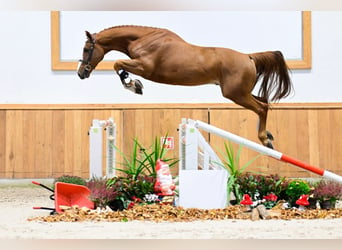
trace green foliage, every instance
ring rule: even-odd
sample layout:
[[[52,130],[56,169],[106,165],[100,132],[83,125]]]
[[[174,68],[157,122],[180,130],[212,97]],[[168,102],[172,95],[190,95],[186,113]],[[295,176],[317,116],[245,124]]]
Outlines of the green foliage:
[[[270,194],[274,194],[280,199],[285,199],[285,191],[288,185],[288,181],[285,177],[281,177],[278,175],[269,175],[255,174],[247,172],[243,174],[237,179],[237,183],[240,187],[240,191],[244,194],[249,194],[253,200],[260,200],[264,197]]]
[[[123,157],[124,162],[120,163],[118,163],[124,167],[122,168],[116,168],[116,170],[120,171],[126,174],[126,176],[132,179],[132,180],[136,180],[140,174],[142,174],[146,167],[146,163],[147,159],[143,157],[142,156],[140,152],[140,145],[136,137],[133,141],[133,147],[131,155],[126,155],[123,153],[117,148],[116,149]]]
[[[124,208],[127,208],[127,205],[133,200],[137,198],[142,199],[144,198],[146,194],[154,194],[154,189],[155,177],[145,176],[140,175],[137,179],[134,180],[130,178],[124,177],[114,177],[107,181],[107,186],[112,189],[116,191],[116,199],[121,200],[124,205]]]
[[[125,176],[115,177],[107,181],[107,186],[116,191],[116,200],[121,200],[125,209],[131,201],[137,198],[143,200],[146,194],[154,194],[154,186],[156,179],[156,163],[159,158],[171,167],[175,165],[178,161],[176,158],[166,158],[167,149],[165,147],[165,141],[161,144],[159,139],[156,136],[153,143],[150,147],[144,147],[136,137],[133,141],[133,147],[130,155],[126,155],[116,148],[116,149],[123,157],[123,162],[119,163],[122,167],[116,169],[125,174]]]
[[[252,164],[260,155],[258,155],[246,163],[244,165],[240,166],[240,160],[241,152],[243,148],[243,146],[239,145],[239,147],[237,151],[235,151],[231,142],[229,140],[229,143],[224,143],[225,148],[225,152],[221,155],[223,155],[223,166],[229,171],[230,175],[227,184],[227,190],[228,200],[230,200],[230,195],[232,191],[233,193],[236,198],[237,203],[239,203],[242,199],[243,194],[241,191],[240,186],[237,181],[238,181],[238,178],[242,175],[246,168]]]
[[[54,183],[59,182],[74,184],[81,185],[85,186],[86,184],[86,180],[80,177],[76,176],[67,175],[63,175],[59,177],[54,180]]]
[[[131,155],[126,155],[116,148],[117,151],[123,156],[124,162],[118,163],[124,167],[122,168],[115,168],[119,171],[125,173],[127,177],[129,177],[134,180],[137,180],[140,175],[145,176],[145,175],[153,177],[156,177],[156,171],[155,169],[157,160],[160,159],[166,163],[171,167],[175,165],[179,160],[175,158],[166,158],[167,149],[164,147],[165,143],[161,144],[158,138],[159,137],[155,137],[154,142],[150,147],[145,147],[140,143],[136,137],[133,141],[133,146]]]
[[[294,180],[290,182],[289,182],[288,186],[285,192],[287,197],[287,201],[293,206],[295,206],[295,203],[298,198],[302,195],[305,194],[309,194],[311,189],[310,185],[306,181],[302,180]]]
[[[170,169],[172,167],[179,162],[179,160],[175,158],[166,158],[167,149],[165,147],[165,141],[161,144],[160,145],[160,141],[157,136],[156,138],[155,136],[154,142],[149,148],[142,150],[142,152],[144,156],[146,161],[146,168],[145,168],[149,176],[156,177],[156,170],[155,168],[157,160],[160,159],[169,165]],[[142,148],[143,148],[140,144],[138,145]],[[165,139],[167,136],[166,134]]]

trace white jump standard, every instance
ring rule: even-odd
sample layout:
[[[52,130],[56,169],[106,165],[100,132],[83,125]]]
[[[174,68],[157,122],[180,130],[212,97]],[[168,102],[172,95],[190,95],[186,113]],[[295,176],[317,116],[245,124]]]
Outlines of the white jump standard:
[[[311,165],[291,157],[280,152],[269,148],[262,145],[249,140],[226,131],[198,120],[194,120],[188,119],[187,122],[195,127],[217,135],[232,141],[236,143],[244,146],[260,153],[274,158],[281,161],[286,162],[304,169],[312,172],[321,176],[331,179],[340,183],[342,183],[342,177],[336,174],[331,172]]]
[[[106,131],[106,177],[113,177],[115,174],[115,147],[114,149],[116,134],[116,125],[112,117],[107,120],[100,120],[94,119],[90,128],[89,133],[89,166],[90,178],[95,177],[103,177],[102,170],[102,165],[103,149],[102,151],[103,143],[103,127]]]

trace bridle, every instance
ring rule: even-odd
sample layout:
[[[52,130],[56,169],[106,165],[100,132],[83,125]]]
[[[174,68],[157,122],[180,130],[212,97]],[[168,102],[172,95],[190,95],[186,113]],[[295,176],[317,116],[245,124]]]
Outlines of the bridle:
[[[79,60],[80,62],[85,64],[84,69],[84,70],[88,75],[92,69],[92,65],[90,63],[91,60],[93,55],[93,52],[95,48],[95,44],[96,40],[94,36],[90,41],[86,41],[88,42],[87,43],[89,42],[91,44],[90,48],[88,49],[84,49],[85,52],[88,52],[88,55],[87,60]]]

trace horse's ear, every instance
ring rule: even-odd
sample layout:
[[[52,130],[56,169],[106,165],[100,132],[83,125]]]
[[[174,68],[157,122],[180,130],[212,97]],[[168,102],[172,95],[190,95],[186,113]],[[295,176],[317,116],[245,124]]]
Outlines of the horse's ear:
[[[92,40],[92,35],[89,33],[91,32],[85,31],[86,35],[89,40]]]

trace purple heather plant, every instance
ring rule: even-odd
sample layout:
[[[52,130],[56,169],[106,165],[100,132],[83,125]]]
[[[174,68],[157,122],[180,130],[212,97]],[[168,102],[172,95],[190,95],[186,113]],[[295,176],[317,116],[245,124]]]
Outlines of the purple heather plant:
[[[323,180],[319,182],[313,191],[313,196],[319,200],[324,201],[324,200],[328,200],[335,201],[342,197],[342,184],[336,182],[324,180]]]
[[[106,179],[94,178],[87,182],[87,186],[90,190],[91,191],[90,195],[90,199],[95,203],[96,207],[100,207],[102,208],[106,207],[109,203],[117,198],[117,192],[114,187],[108,187]]]

